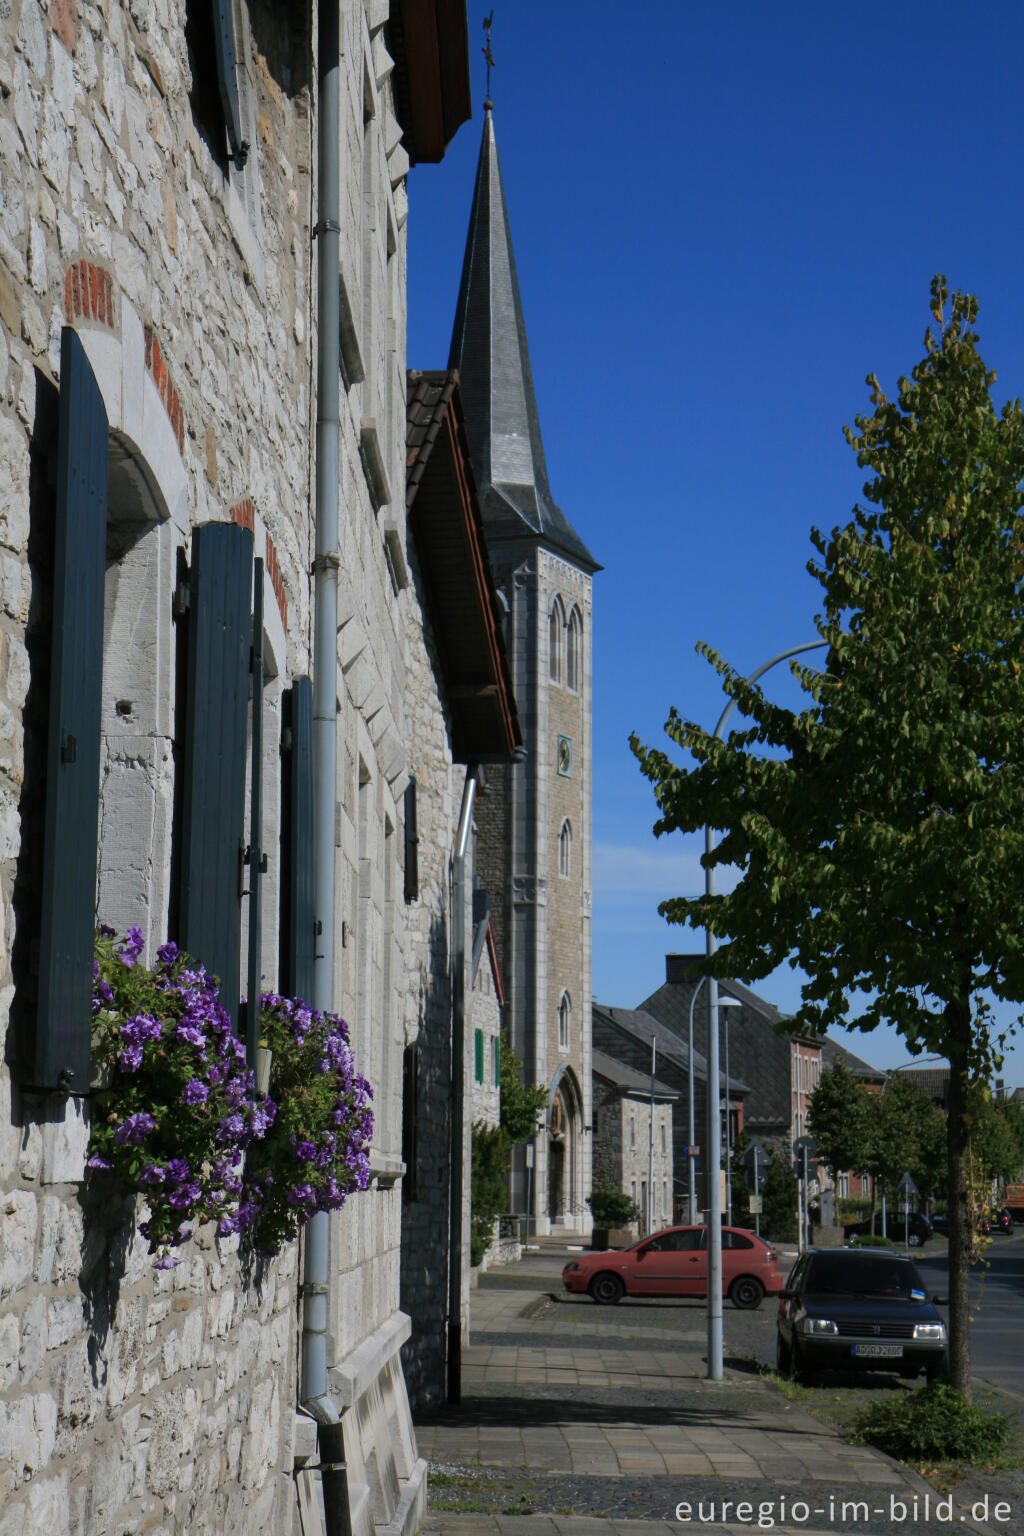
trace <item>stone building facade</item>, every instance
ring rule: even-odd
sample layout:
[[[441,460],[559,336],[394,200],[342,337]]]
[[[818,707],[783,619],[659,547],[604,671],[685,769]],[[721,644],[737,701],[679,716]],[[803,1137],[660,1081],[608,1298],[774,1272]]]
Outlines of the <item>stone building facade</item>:
[[[618,1191],[628,1195],[640,1208],[641,1233],[671,1224],[675,1216],[673,1141],[673,1123],[681,1095],[655,1078],[652,1091],[651,1079],[606,1054],[595,1045],[593,1051],[593,1185],[610,1184]]]
[[[357,1063],[376,1091],[369,1187],[331,1219],[326,1307],[328,1392],[346,1427],[347,1492],[354,1532],[413,1530],[423,1510],[426,1468],[416,1451],[400,1353],[414,1326],[400,1305],[403,1078],[411,980],[440,970],[440,939],[408,916],[402,891],[409,770],[421,774],[442,807],[428,832],[450,857],[451,749],[417,755],[443,714],[442,678],[423,668],[419,697],[407,685],[426,621],[407,561],[405,490],[405,232],[409,162],[436,159],[468,110],[465,9],[427,6],[425,47],[401,0],[342,0],[336,70],[324,57],[324,13],[266,0],[16,0],[0,7],[0,1022],[5,1044],[0,1076],[0,1527],[6,1536],[34,1533],[294,1531],[321,1496],[316,1427],[299,1403],[301,1243],[254,1269],[233,1238],[200,1229],[175,1270],[155,1272],[138,1229],[139,1204],[87,1179],[89,956],[64,960],[74,923],[140,926],[148,955],[172,935],[215,971],[237,1020],[256,890],[264,911],[253,964],[264,985],[295,984],[297,951],[314,960],[314,930],[285,931],[286,784],[298,689],[313,669],[317,428],[332,391],[317,401],[320,63],[338,79],[340,365],[334,839],[335,902],[333,1004],[349,1021]],[[262,753],[245,681],[233,681],[241,725],[230,742],[224,691],[188,670],[213,567],[227,549],[244,585],[240,645],[263,654]],[[196,777],[222,751],[231,816],[196,820]],[[53,798],[77,764],[81,813],[54,839]],[[72,679],[60,700],[89,733],[51,709],[57,675]],[[250,821],[252,776],[262,783],[262,817]],[[75,630],[78,600],[88,601],[91,629]]]
[[[489,793],[479,808],[478,873],[492,900],[494,927],[505,978],[510,1039],[530,1083],[546,1087],[549,1107],[535,1144],[533,1231],[578,1233],[589,1229],[591,1090],[590,1052],[593,576],[598,564],[555,502],[548,480],[492,117],[487,109],[450,357],[459,373],[473,463],[480,488],[488,548],[505,616],[505,633],[525,748],[524,759],[489,776]],[[516,1164],[512,1176],[512,1210],[526,1210],[525,1168]]]

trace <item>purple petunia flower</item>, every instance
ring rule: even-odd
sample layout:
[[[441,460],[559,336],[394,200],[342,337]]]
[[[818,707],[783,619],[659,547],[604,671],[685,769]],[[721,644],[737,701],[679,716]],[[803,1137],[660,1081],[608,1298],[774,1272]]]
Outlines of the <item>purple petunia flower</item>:
[[[294,1186],[288,1191],[287,1196],[288,1203],[294,1206],[304,1205],[313,1199],[313,1191],[311,1186],[307,1183]]]
[[[101,936],[105,938],[111,938],[115,936],[116,930],[109,924],[101,922],[98,926],[98,931]]]
[[[137,925],[133,925],[127,931],[124,944],[119,954],[119,959],[126,969],[132,970],[137,962],[145,946],[145,939]]]
[[[116,1129],[114,1137],[115,1143],[119,1145],[135,1145],[140,1143],[144,1137],[156,1128],[156,1122],[153,1116],[146,1111],[142,1111],[128,1116]]]
[[[99,1153],[93,1153],[86,1162],[86,1166],[90,1168],[106,1170],[110,1170],[113,1165]]]
[[[143,1050],[141,1044],[130,1043],[118,1054],[118,1060],[121,1070],[128,1073],[134,1073],[141,1067],[143,1059]]]
[[[316,1154],[316,1148],[314,1144],[308,1141],[302,1141],[297,1144],[294,1149],[296,1159],[301,1162],[308,1162],[313,1160]]]
[[[207,1041],[205,1033],[193,1024],[183,1021],[178,1024],[175,1034],[177,1040],[193,1045],[201,1049],[205,1048]]]
[[[198,1079],[192,1077],[186,1085],[180,1098],[185,1105],[192,1106],[205,1103],[209,1097],[209,1088]]]
[[[148,1185],[162,1185],[166,1179],[166,1170],[157,1164],[149,1163],[142,1171],[139,1176],[139,1182]]]
[[[153,1263],[153,1268],[159,1270],[169,1270],[179,1266],[183,1260],[166,1254],[157,1258]]]
[[[172,965],[177,958],[179,953],[177,944],[173,941],[170,941],[160,946],[157,951],[157,958],[163,965],[168,966]]]
[[[188,1160],[175,1158],[168,1161],[167,1168],[168,1175],[173,1181],[180,1183],[190,1178],[192,1171]]]

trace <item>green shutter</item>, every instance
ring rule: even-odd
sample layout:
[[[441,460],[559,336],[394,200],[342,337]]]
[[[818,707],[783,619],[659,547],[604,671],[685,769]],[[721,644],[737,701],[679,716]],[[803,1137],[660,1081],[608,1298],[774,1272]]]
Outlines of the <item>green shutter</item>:
[[[475,1050],[475,1080],[481,1084],[484,1080],[484,1038],[482,1029],[476,1029],[474,1038]]]
[[[253,540],[251,532],[232,523],[206,524],[194,532],[191,571],[185,717],[182,762],[183,782],[178,938],[181,945],[220,979],[220,998],[236,1027],[239,1001],[241,915],[240,879],[243,848]]]
[[[212,0],[219,89],[230,146],[231,156],[240,166],[245,164],[250,147],[244,135],[238,78],[237,55],[233,0]]]
[[[298,678],[284,694],[283,722],[284,730],[282,801],[283,819],[281,857],[281,937],[279,961],[281,993],[312,1001],[315,938],[312,730],[312,686],[309,677]]]
[[[500,1086],[500,1055],[501,1051],[500,1038],[495,1036],[493,1040],[494,1074],[494,1086]]]
[[[48,740],[37,1025],[33,1085],[87,1093],[90,1079],[90,1007],[95,919],[107,498],[108,421],[100,392],[78,335],[66,326],[61,337],[60,398]]]

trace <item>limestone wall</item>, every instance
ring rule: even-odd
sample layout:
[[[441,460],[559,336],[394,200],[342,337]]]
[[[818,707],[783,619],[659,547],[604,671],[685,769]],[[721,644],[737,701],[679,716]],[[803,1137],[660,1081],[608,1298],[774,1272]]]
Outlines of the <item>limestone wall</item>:
[[[315,10],[256,0],[236,5],[243,128],[252,147],[244,167],[215,152],[196,108],[184,0],[0,0],[0,1033],[6,1038],[0,1074],[0,1533],[275,1532],[296,1527],[294,1461],[314,1457],[308,1421],[295,1420],[299,1256],[293,1247],[258,1274],[242,1266],[235,1241],[200,1231],[175,1271],[155,1273],[135,1225],[138,1211],[108,1184],[84,1176],[89,1101],[26,1093],[23,1056],[34,1010],[49,622],[48,526],[62,326],[79,332],[110,422],[110,523],[116,533],[108,574],[97,915],[140,923],[151,951],[167,936],[172,862],[177,675],[173,588],[197,524],[230,519],[252,530],[263,576],[268,656],[267,829],[279,824],[278,714],[282,686],[310,670],[315,347]],[[359,1064],[376,1088],[372,1186],[332,1222],[331,1388],[348,1418],[354,1530],[414,1524],[424,1491],[398,1353],[409,1326],[399,1308],[401,1089],[409,980],[430,972],[413,952],[422,943],[436,960],[445,947],[434,928],[408,930],[401,894],[401,799],[407,764],[406,638],[418,623],[403,564],[406,184],[384,38],[387,4],[356,0],[342,7],[342,270],[366,377],[346,376],[342,390],[336,986]],[[268,870],[262,972],[277,976],[276,870]],[[420,741],[437,731],[436,699],[425,685],[416,723]]]

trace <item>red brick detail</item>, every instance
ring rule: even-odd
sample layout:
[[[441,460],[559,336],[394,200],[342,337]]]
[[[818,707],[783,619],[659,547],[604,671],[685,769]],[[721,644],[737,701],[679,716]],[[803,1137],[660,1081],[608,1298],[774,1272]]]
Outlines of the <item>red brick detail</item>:
[[[229,515],[234,522],[241,527],[254,532],[255,507],[251,498],[245,498],[229,510]]]
[[[273,585],[285,630],[287,633],[287,596],[275,546],[269,532],[266,535],[266,558],[267,570]]]
[[[72,55],[76,54],[79,26],[77,0],[51,0],[50,9],[50,17],[52,29],[67,51]]]
[[[266,562],[266,571],[272,583],[285,630],[287,631],[287,596],[275,545],[267,531],[265,556]],[[255,505],[251,498],[246,497],[229,509],[229,516],[239,526],[255,532]]]
[[[111,328],[115,328],[114,286],[110,274],[99,266],[84,259],[72,264],[66,271],[64,285],[65,318],[70,325],[80,318],[98,320]]]
[[[178,395],[163,356],[158,337],[151,325],[147,324],[144,329],[145,343],[145,365],[155,383],[171,424],[180,452],[183,453],[185,428],[183,412]]]

